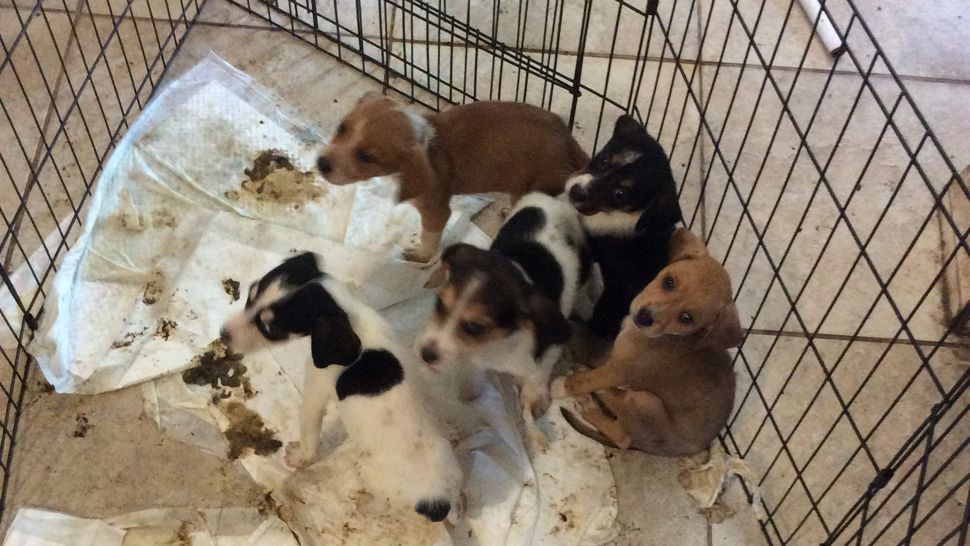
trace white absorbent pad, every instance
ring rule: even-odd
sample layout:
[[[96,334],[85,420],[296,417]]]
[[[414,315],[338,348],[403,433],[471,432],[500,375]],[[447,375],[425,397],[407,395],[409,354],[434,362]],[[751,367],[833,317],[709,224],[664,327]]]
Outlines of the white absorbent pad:
[[[214,278],[205,271],[187,269],[200,245],[235,221],[254,220],[249,229],[257,233],[270,227],[290,228],[292,237],[281,250],[310,248],[325,251],[340,263],[340,274],[364,289],[366,301],[379,309],[417,295],[430,272],[400,259],[401,250],[419,230],[420,218],[411,205],[394,203],[395,182],[380,179],[345,187],[331,186],[313,172],[312,165],[324,142],[311,129],[287,116],[267,92],[212,55],[182,77],[168,85],[139,116],[107,162],[91,204],[82,236],[65,258],[55,278],[37,336],[30,347],[42,371],[58,392],[96,393],[127,386],[185,368],[191,358],[213,339],[232,302],[220,283],[248,282],[254,272],[243,269],[248,256],[222,248],[222,259],[228,261],[225,278]],[[457,242],[469,228],[471,215],[489,203],[483,198],[467,196],[454,199],[454,212],[445,231],[445,241]],[[260,159],[284,155],[288,164],[270,163],[271,173]]]
[[[288,526],[276,516],[263,513],[257,508],[241,507],[235,508],[197,509],[186,507],[151,509],[104,519],[87,519],[56,512],[27,508],[18,511],[4,538],[3,546],[146,546],[190,544],[194,546],[299,546]]]
[[[317,464],[296,474],[283,463],[284,445],[297,439],[302,376],[309,349],[305,338],[223,364],[220,377],[183,375],[205,358],[223,320],[243,307],[248,285],[295,251],[312,250],[322,255],[324,269],[385,316],[407,343],[427,320],[434,295],[422,287],[431,272],[400,259],[401,249],[419,229],[419,217],[411,206],[395,204],[393,181],[381,180],[337,188],[316,177],[310,167],[323,142],[312,130],[285,114],[281,102],[219,59],[210,57],[162,90],[133,125],[108,162],[95,193],[85,229],[56,276],[33,350],[46,377],[59,392],[97,393],[143,382],[147,409],[163,431],[218,456],[237,459],[280,505],[279,514],[304,544],[384,544],[383,536],[402,544],[565,545],[602,543],[612,537],[616,508],[615,487],[604,448],[570,429],[554,405],[542,421],[552,440],[549,450],[531,458],[521,442],[517,403],[509,385],[493,378],[472,408],[488,426],[460,440],[459,454],[466,472],[467,517],[457,528],[416,520],[410,511],[371,510],[358,473],[365,458],[339,439],[340,427],[331,413],[323,425],[334,437]],[[461,240],[487,246],[488,238],[469,221],[488,202],[481,197],[456,197],[444,244]]]

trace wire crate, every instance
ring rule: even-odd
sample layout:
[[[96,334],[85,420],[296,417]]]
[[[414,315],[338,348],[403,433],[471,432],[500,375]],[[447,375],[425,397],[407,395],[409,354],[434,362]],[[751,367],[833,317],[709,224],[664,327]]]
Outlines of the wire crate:
[[[603,145],[618,114],[630,111],[646,123],[671,157],[687,225],[705,236],[711,251],[731,272],[746,338],[735,359],[738,382],[737,406],[721,443],[761,472],[764,538],[770,544],[965,544],[970,516],[968,386],[967,280],[970,269],[966,182],[926,122],[852,0],[826,0],[821,11],[843,43],[836,60],[815,35],[823,17],[806,17],[797,0],[271,0],[230,0],[408,99],[433,109],[485,99],[528,101],[563,115],[588,151]],[[111,2],[100,12],[84,0],[72,11],[63,0],[19,8],[19,21],[2,25],[0,152],[2,300],[2,384],[6,403],[0,449],[5,487],[29,363],[26,345],[43,305],[46,285],[78,230],[86,200],[111,147],[151,95],[204,2]],[[110,47],[145,62],[116,68],[104,60]],[[74,151],[81,145],[96,149],[97,163],[83,165]],[[33,97],[21,81],[40,77],[45,92]],[[81,192],[68,191],[67,178],[82,179]],[[84,59],[65,68],[69,54]]]

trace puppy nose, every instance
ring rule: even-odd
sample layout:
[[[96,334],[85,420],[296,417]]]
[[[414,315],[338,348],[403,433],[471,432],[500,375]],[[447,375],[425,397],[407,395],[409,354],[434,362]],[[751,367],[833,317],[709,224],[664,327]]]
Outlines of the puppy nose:
[[[430,345],[427,345],[421,348],[420,354],[423,361],[427,363],[431,364],[438,360],[439,355],[435,347]]]
[[[644,327],[649,327],[654,323],[654,319],[649,309],[645,308],[641,308],[634,317],[634,323],[639,326]]]
[[[319,170],[323,174],[327,174],[331,172],[332,166],[328,158],[324,156],[320,156],[317,161],[317,166]]]
[[[224,345],[229,345],[231,341],[231,335],[226,328],[220,328],[220,339]]]
[[[588,196],[586,189],[578,185],[576,185],[569,189],[568,195],[569,199],[573,202],[581,202],[586,200]]]

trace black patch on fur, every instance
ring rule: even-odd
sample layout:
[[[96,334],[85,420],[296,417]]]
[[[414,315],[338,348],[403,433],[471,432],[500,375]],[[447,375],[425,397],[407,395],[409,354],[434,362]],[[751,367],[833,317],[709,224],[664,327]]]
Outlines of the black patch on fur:
[[[430,521],[435,522],[443,521],[447,516],[451,509],[451,505],[448,500],[440,499],[434,500],[423,500],[419,502],[415,508],[416,512],[422,515]]]
[[[281,339],[290,335],[311,336],[311,351],[314,365],[320,369],[332,364],[348,365],[354,362],[360,352],[360,341],[353,328],[346,313],[319,282],[312,282],[303,286],[286,297],[274,303],[267,308],[273,312],[273,320],[267,324],[257,323],[261,330],[265,329],[272,333],[285,333]]]
[[[546,224],[546,219],[544,211],[537,207],[524,207],[518,211],[503,224],[496,236],[492,244],[492,248],[497,248],[506,246],[515,242],[528,241],[534,240],[536,233]]]
[[[588,233],[588,244],[592,260],[600,265],[604,284],[604,291],[594,310],[589,326],[598,335],[615,338],[634,298],[650,283],[669,261],[669,243],[677,223],[682,221],[676,186],[665,152],[659,143],[631,116],[622,116],[617,120],[612,138],[591,161],[587,171],[593,178],[588,187],[588,196],[582,206],[602,211],[618,210],[640,215],[633,235],[623,236]],[[626,165],[619,165],[616,159],[631,153],[639,153],[639,159]],[[619,200],[614,191],[623,187],[623,196]]]
[[[336,384],[336,391],[339,401],[351,396],[376,396],[383,393],[402,382],[404,378],[404,373],[400,362],[391,352],[381,349],[368,349],[363,351],[354,363],[341,373]]]
[[[508,258],[516,263],[525,271],[535,288],[552,301],[559,302],[564,289],[564,277],[560,265],[549,251],[541,244],[534,242],[520,242],[504,248],[493,247]]]
[[[568,321],[562,313],[557,300],[553,301],[539,293],[535,293],[529,298],[530,316],[535,328],[536,345],[533,352],[533,358],[540,358],[550,346],[565,343],[571,337],[571,328]]]
[[[283,284],[289,286],[300,286],[314,280],[321,278],[325,275],[319,267],[316,255],[310,252],[305,252],[287,259],[263,276],[258,283],[256,292],[247,297],[246,308],[250,307],[254,299],[258,298],[274,281],[278,280]]]

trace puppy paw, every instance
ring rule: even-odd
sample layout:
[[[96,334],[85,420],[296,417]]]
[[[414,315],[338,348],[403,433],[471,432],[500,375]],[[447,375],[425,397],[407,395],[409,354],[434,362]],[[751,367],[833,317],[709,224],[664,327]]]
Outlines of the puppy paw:
[[[513,208],[509,207],[502,207],[500,210],[500,215],[503,219],[507,218],[510,214]]]
[[[303,468],[311,462],[313,456],[304,449],[299,442],[291,442],[286,445],[284,459],[287,465],[295,469]]]
[[[431,253],[427,252],[421,247],[413,247],[411,248],[404,249],[403,256],[406,261],[424,264],[426,264],[430,262],[432,255]]]
[[[602,414],[602,410],[591,394],[575,398],[575,408],[584,420],[588,421],[598,415]]]
[[[566,385],[566,376],[561,376],[555,378],[550,385],[550,396],[554,399],[565,398],[569,396],[569,394]]]

